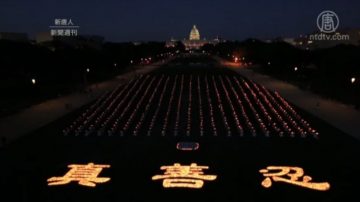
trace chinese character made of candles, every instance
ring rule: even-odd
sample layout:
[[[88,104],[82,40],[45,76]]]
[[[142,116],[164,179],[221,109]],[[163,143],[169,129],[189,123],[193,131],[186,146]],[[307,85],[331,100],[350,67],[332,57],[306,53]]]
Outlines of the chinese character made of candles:
[[[306,175],[304,177],[304,172],[302,168],[298,167],[276,166],[269,166],[265,169],[261,169],[259,173],[262,173],[264,177],[267,177],[261,183],[263,187],[268,188],[272,186],[272,181],[277,182],[283,182],[303,187],[315,190],[324,191],[329,190],[331,185],[327,182],[311,182],[312,178],[311,177]],[[299,179],[302,177],[302,180]],[[273,171],[273,173],[270,172]]]
[[[49,186],[60,185],[64,185],[69,183],[72,181],[77,181],[79,185],[81,185],[91,187],[95,187],[97,183],[104,183],[110,180],[110,178],[106,177],[97,177],[104,168],[110,168],[110,165],[98,165],[93,163],[89,163],[84,165],[74,164],[68,166],[70,169],[64,176],[60,177],[52,177],[47,180]]]
[[[204,180],[211,181],[215,180],[218,177],[215,175],[204,175],[203,171],[201,170],[206,169],[210,168],[207,166],[198,166],[195,162],[190,165],[182,165],[178,163],[173,164],[175,165],[169,166],[162,166],[161,169],[165,171],[165,175],[156,175],[152,177],[152,180],[163,180],[163,187],[166,188],[173,188],[177,187],[182,188],[198,188],[196,189],[202,188],[204,184]]]

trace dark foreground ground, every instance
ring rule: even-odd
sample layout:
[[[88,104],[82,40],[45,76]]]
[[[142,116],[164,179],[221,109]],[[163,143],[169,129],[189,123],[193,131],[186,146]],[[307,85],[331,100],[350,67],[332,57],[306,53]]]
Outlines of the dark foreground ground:
[[[177,103],[171,108],[170,119],[165,135],[161,134],[163,123],[161,118],[156,121],[151,134],[147,134],[148,125],[156,108],[161,90],[155,95],[152,103],[149,95],[144,100],[150,102],[149,111],[143,122],[143,127],[134,135],[133,130],[141,117],[140,113],[135,115],[127,130],[121,132],[122,126],[131,115],[131,110],[119,122],[120,126],[109,136],[109,127],[102,133],[92,132],[88,133],[71,131],[64,135],[63,130],[69,127],[94,103],[24,137],[2,149],[0,153],[1,164],[0,171],[0,201],[153,201],[305,201],[358,201],[360,162],[360,142],[316,118],[298,109],[294,109],[319,132],[319,139],[309,134],[303,138],[297,134],[293,137],[285,133],[282,138],[274,131],[270,130],[269,138],[262,134],[253,117],[249,116],[257,133],[255,137],[249,135],[250,129],[244,126],[244,135],[240,136],[230,113],[230,107],[224,107],[231,132],[229,136],[218,108],[217,99],[210,84],[210,94],[214,107],[215,123],[219,132],[214,136],[210,123],[208,106],[204,104],[204,136],[199,136],[198,115],[193,115],[191,134],[186,136],[188,105],[188,90],[184,92],[177,137],[172,133],[175,127]],[[172,165],[176,162],[186,166],[192,163],[209,166],[209,170],[204,170],[205,175],[218,175],[215,181],[205,181],[203,189],[187,189],[183,188],[163,189],[161,180],[152,181],[150,177],[163,173],[160,167],[164,165]],[[291,166],[304,168],[305,174],[311,176],[314,182],[328,182],[332,185],[329,191],[317,191],[281,182],[274,182],[268,190],[260,185],[264,178],[259,170],[268,166]],[[111,177],[110,181],[92,188],[81,186],[74,182],[61,186],[47,186],[47,179],[54,176],[64,176],[68,170],[67,164],[86,164],[90,162],[112,165],[100,173],[99,177]],[[184,59],[151,73],[155,81],[163,75],[175,76],[177,74],[188,76],[192,74],[201,78],[214,76],[234,76],[235,73],[216,67],[201,60],[190,62]],[[197,151],[180,151],[175,148],[178,141],[196,141],[201,145]],[[198,110],[197,103],[199,98],[194,90],[191,113],[196,114]],[[224,106],[228,106],[224,93],[220,88],[220,78],[215,77]],[[145,109],[147,102],[144,101],[138,109]],[[240,122],[243,126],[243,117],[239,115]],[[245,110],[250,114],[249,107],[245,105]],[[161,109],[158,116],[165,116]],[[235,104],[235,99],[230,92],[231,99]],[[140,99],[134,98],[134,106]],[[140,92],[139,97],[148,95]],[[178,100],[178,92],[173,99]],[[201,87],[206,85],[202,82]]]

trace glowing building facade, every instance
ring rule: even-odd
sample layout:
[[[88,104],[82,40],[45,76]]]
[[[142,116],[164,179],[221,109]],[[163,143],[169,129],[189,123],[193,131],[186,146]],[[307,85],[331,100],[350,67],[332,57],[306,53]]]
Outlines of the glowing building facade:
[[[199,31],[196,26],[197,25],[194,25],[190,33],[189,39],[192,40],[200,40],[200,35]]]
[[[183,43],[187,51],[188,50],[194,50],[199,49],[204,45],[208,43],[206,40],[202,40],[200,37],[200,33],[196,26],[197,25],[194,25],[190,32],[190,34],[189,39],[187,39],[183,40]]]
[[[201,39],[201,36],[199,31],[195,24],[193,26],[190,32],[189,37],[188,39],[185,39],[181,41],[184,45],[187,51],[188,50],[197,50],[199,49],[206,44],[212,44],[214,45],[225,41],[220,39],[221,38],[216,38],[213,40],[211,40]],[[176,46],[176,40],[172,38],[171,40],[166,42],[166,47],[171,48]]]

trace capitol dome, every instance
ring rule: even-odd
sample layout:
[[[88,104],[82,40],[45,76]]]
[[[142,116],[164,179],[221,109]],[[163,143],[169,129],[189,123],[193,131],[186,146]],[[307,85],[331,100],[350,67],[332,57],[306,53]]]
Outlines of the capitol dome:
[[[200,40],[200,34],[196,26],[197,25],[194,25],[190,33],[190,35],[189,39],[192,40]]]

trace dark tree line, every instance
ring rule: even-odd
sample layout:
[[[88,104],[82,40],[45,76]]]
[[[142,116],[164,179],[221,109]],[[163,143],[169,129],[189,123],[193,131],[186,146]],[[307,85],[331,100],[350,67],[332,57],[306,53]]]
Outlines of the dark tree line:
[[[174,51],[165,49],[164,43],[156,42],[151,42],[138,44],[128,43],[104,43],[99,46],[95,47],[83,45],[79,46],[67,44],[56,40],[50,43],[40,45],[29,42],[19,42],[0,40],[0,89],[2,96],[0,103],[0,114],[5,114],[12,113],[12,108],[22,108],[24,104],[29,105],[51,97],[57,96],[83,89],[85,84],[105,80],[130,70],[132,65],[136,65],[140,63],[141,58],[147,58],[151,57],[153,61],[161,59],[160,55],[169,51]],[[36,79],[36,84],[32,84],[32,79]],[[89,68],[89,72],[85,71]]]
[[[336,99],[346,103],[352,104],[359,108],[360,102],[360,46],[340,45],[331,48],[310,50],[299,49],[284,42],[265,43],[254,39],[250,39],[242,42],[232,42],[222,43],[215,46],[211,45],[204,46],[204,50],[220,56],[227,59],[232,60],[232,56],[236,55],[240,57],[246,57],[244,63],[250,62],[254,64],[260,64],[256,70],[293,83],[305,89],[313,91],[331,99]],[[352,83],[350,78],[355,78],[356,82]]]

